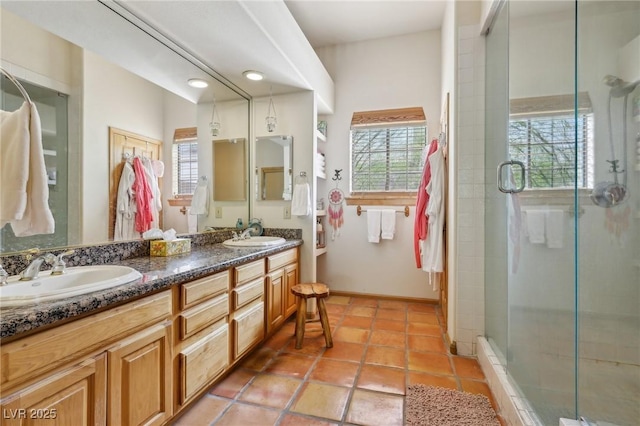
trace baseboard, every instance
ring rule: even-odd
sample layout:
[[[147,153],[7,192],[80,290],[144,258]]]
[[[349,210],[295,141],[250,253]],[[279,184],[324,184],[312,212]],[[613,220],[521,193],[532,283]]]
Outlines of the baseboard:
[[[367,298],[371,298],[394,301],[399,301],[413,303],[426,303],[430,304],[439,305],[439,300],[437,299],[416,298],[396,296],[384,295],[368,293],[363,293],[349,292],[329,290],[331,295],[349,297]]]

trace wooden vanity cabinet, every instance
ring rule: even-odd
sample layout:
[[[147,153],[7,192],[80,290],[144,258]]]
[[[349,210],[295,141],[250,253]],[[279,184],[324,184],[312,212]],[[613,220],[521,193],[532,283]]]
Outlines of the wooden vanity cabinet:
[[[267,336],[267,331],[272,334],[297,307],[289,288],[298,283],[298,249],[294,248],[205,277],[177,285],[167,290],[0,345],[0,408],[3,414],[0,424],[19,425],[52,421],[44,416],[55,414],[57,418],[52,424],[94,425],[155,425],[166,424],[238,363]]]
[[[298,249],[295,248],[267,257],[267,273],[265,283],[267,291],[267,335],[271,334],[280,327],[291,314],[296,311],[296,302],[295,297],[291,292],[291,288],[298,283]]]

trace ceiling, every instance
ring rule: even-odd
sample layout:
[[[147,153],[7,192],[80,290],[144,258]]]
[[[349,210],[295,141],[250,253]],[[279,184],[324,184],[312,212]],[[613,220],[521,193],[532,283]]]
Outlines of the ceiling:
[[[326,0],[285,0],[286,5],[312,46],[317,48],[340,44],[400,35],[441,28],[447,1],[443,0],[424,0],[420,1],[390,0],[350,0],[346,1]]]

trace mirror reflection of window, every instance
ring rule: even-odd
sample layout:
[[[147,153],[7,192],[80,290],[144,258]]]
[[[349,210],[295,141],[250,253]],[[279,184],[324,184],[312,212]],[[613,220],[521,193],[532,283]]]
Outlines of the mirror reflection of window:
[[[172,153],[172,167],[177,172],[173,174],[172,193],[176,196],[192,195],[197,185],[198,179],[198,156],[197,133],[197,127],[191,127],[189,128],[180,128],[175,130],[174,135],[174,141]]]
[[[258,137],[256,143],[256,171],[258,178],[258,185],[259,189],[256,193],[256,200],[291,200],[292,183],[293,137],[286,135],[273,135],[275,136]]]

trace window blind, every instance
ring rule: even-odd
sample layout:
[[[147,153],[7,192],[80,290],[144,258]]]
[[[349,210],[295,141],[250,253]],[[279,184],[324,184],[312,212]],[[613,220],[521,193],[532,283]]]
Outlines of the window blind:
[[[423,167],[421,159],[423,149],[426,144],[426,127],[422,124],[413,126],[406,125],[381,127],[353,127],[351,131],[351,192],[410,191],[414,191],[418,188]]]
[[[193,194],[198,182],[198,158],[197,135],[197,127],[190,128],[180,128],[175,130],[174,135],[174,141],[172,153],[173,171],[173,193],[179,195]]]

